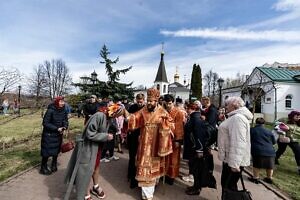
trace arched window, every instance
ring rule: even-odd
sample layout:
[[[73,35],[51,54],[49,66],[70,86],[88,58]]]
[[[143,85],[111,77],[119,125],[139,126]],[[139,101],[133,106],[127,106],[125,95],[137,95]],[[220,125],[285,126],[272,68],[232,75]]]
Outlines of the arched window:
[[[160,86],[161,85],[157,84],[157,90],[160,90]]]
[[[163,88],[163,93],[166,93],[166,85],[164,85]]]
[[[288,108],[292,108],[292,95],[288,94],[285,98],[285,107]]]

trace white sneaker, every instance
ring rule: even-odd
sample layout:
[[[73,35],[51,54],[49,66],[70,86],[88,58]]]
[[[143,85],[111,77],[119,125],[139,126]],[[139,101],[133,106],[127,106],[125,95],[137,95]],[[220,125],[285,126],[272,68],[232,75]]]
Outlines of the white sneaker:
[[[189,175],[187,176],[183,176],[182,179],[183,181],[188,182],[194,182],[194,180],[193,175]]]
[[[110,160],[106,158],[104,158],[99,161],[101,162],[106,162],[104,163],[110,162]]]
[[[116,156],[113,156],[108,159],[110,160],[115,160],[115,161],[120,159],[120,158]]]

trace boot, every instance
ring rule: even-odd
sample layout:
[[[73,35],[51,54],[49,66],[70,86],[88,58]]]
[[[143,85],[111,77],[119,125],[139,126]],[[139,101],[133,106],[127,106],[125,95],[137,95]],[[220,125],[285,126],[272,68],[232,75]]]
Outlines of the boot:
[[[170,184],[168,185],[173,185],[174,183],[174,178],[173,178],[166,176],[165,177],[165,183]]]
[[[130,188],[132,189],[138,187],[138,181],[134,178],[133,177],[130,181]]]
[[[43,157],[42,160],[40,172],[40,174],[46,175],[50,175],[52,172],[49,170],[47,165],[48,157]]]
[[[57,171],[57,156],[53,156],[52,161],[51,170],[53,173]]]

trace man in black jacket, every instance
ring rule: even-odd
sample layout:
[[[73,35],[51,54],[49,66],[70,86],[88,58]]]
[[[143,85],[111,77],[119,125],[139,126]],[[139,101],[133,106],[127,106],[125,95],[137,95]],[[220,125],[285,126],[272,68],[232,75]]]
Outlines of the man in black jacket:
[[[128,174],[128,179],[130,182],[130,188],[134,188],[138,186],[138,183],[136,179],[135,180],[136,172],[135,160],[136,156],[138,147],[138,140],[140,133],[140,129],[136,129],[136,130],[128,132],[127,139],[128,148],[129,152]],[[129,113],[134,113],[138,111],[144,107],[145,103],[145,99],[144,94],[140,93],[136,95],[136,103],[130,106],[128,110]]]
[[[211,173],[209,173],[209,168],[208,157],[210,156],[208,143],[209,137],[208,133],[206,130],[204,121],[201,118],[201,114],[198,110],[198,106],[192,103],[188,105],[188,113],[190,113],[190,117],[185,126],[185,150],[190,153],[189,159],[190,171],[193,175],[194,179],[194,184],[192,187],[188,187],[185,192],[189,195],[199,195],[202,187],[215,187],[215,180]]]
[[[99,107],[99,104],[97,100],[97,96],[95,95],[91,95],[89,100],[88,98],[87,102],[83,105],[83,111],[85,118],[84,124],[86,124],[89,119],[92,115],[96,113]]]

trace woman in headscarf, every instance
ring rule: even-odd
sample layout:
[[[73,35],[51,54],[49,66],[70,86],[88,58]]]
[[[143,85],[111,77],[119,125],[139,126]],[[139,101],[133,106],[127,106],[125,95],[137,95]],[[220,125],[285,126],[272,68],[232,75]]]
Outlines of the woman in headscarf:
[[[109,133],[109,123],[107,122],[107,118],[114,118],[122,115],[124,108],[119,105],[114,104],[107,107],[108,106],[104,103],[100,105],[98,111],[90,117],[86,125],[80,138],[77,138],[77,143],[71,157],[66,171],[65,182],[69,184],[67,191],[65,195],[64,199],[69,199],[70,194],[74,181],[76,186],[76,200],[92,200],[91,194],[95,195],[97,198],[102,199],[106,196],[103,190],[100,186],[100,176],[99,172],[100,168],[100,160],[103,143],[109,140],[113,140],[113,134]]]
[[[299,143],[300,133],[300,112],[298,111],[291,111],[288,116],[288,120],[287,123],[285,123],[288,127],[288,129],[285,136],[286,137],[289,139],[284,142],[282,140],[281,142],[279,138],[277,142],[278,146],[278,150],[276,152],[276,156],[275,163],[278,164],[279,164],[278,160],[280,157],[285,151],[288,145],[291,148],[295,156],[295,158],[298,168],[298,173],[300,176],[300,147]]]
[[[60,151],[61,146],[62,142],[62,137],[63,133],[68,127],[68,120],[67,113],[65,109],[65,105],[64,98],[60,96],[55,98],[54,103],[50,104],[44,116],[43,121],[43,129],[41,141],[41,153],[42,159],[40,173],[44,175],[49,175],[53,172],[57,172],[57,157]],[[51,169],[48,168],[47,163],[49,157],[52,157]]]

